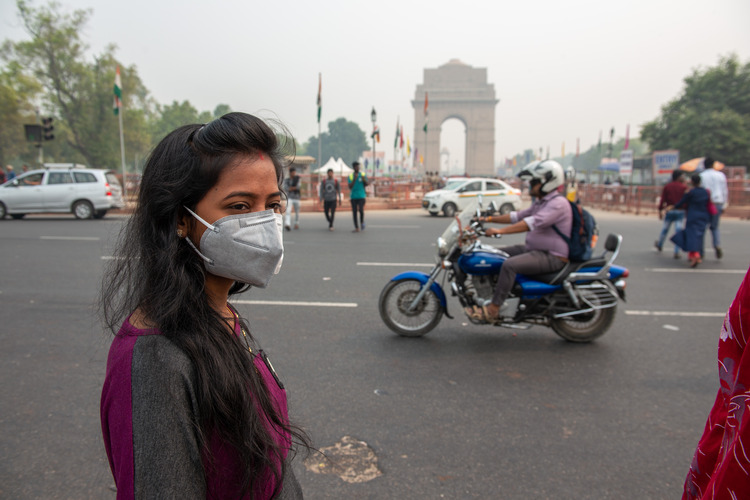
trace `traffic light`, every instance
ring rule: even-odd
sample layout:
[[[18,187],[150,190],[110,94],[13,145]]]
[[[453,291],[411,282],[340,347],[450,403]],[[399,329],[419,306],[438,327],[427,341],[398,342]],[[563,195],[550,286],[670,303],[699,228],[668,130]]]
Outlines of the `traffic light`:
[[[53,117],[42,118],[43,130],[43,139],[46,141],[53,140],[54,136],[53,132],[54,130],[53,121]]]
[[[42,127],[37,124],[28,124],[24,125],[26,140],[29,142],[37,143],[41,143],[42,139]]]

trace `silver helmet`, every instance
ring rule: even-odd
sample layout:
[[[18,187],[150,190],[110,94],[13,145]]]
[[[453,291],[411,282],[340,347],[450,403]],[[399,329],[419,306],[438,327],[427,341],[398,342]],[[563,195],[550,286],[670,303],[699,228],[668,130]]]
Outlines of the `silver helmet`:
[[[541,182],[540,192],[545,195],[553,191],[564,184],[565,175],[563,169],[559,163],[553,160],[544,160],[540,161],[535,161],[525,166],[517,175],[520,179],[528,181],[536,180]]]

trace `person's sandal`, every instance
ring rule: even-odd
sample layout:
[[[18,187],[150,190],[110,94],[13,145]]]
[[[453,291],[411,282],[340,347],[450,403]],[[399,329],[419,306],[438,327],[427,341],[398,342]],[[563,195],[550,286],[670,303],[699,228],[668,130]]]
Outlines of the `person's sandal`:
[[[487,305],[483,305],[485,306],[482,306],[482,319],[487,323],[493,325],[500,323],[501,319],[497,316],[493,316],[489,313]],[[499,313],[499,308],[498,310],[498,315]]]
[[[482,310],[478,306],[474,305],[475,306],[464,308],[465,313],[471,320],[478,321],[482,321],[484,318],[484,314]]]

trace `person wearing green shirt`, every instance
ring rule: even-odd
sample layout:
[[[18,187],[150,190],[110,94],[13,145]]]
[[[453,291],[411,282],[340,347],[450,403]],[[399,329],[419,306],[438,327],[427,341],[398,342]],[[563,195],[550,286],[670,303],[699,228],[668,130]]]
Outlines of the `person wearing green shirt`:
[[[365,173],[360,172],[360,162],[354,161],[352,165],[354,172],[348,175],[348,184],[350,191],[350,201],[352,209],[354,226],[356,228],[351,232],[358,232],[365,229],[364,216],[364,208],[366,200],[366,196],[365,187],[369,184]],[[359,211],[359,224],[357,214]]]

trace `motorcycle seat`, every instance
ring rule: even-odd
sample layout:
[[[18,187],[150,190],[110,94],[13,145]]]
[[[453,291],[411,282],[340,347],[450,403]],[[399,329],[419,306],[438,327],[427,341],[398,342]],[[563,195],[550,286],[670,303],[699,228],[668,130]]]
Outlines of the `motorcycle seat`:
[[[533,275],[533,279],[544,283],[553,284],[558,284],[567,276],[571,273],[575,272],[585,267],[594,267],[599,268],[604,266],[607,262],[606,258],[601,257],[582,262],[568,262],[559,272],[548,273]]]

